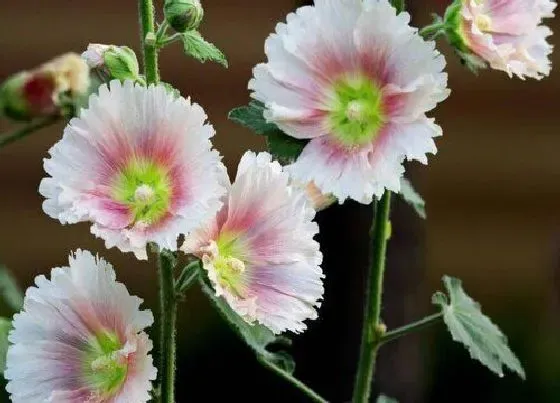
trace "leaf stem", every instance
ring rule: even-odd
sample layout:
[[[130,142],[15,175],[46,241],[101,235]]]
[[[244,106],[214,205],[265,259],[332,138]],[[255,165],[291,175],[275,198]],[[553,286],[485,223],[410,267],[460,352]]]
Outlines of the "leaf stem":
[[[441,21],[436,21],[433,23],[424,27],[419,30],[419,35],[429,40],[433,40],[445,33],[447,25],[443,20]]]
[[[278,375],[291,384],[306,395],[315,402],[320,403],[328,403],[328,401],[323,398],[310,388],[302,382],[289,373],[278,367],[272,363],[268,361],[264,356],[258,355],[258,360],[262,365]]]
[[[155,31],[155,25],[154,6],[152,0],[139,0],[139,7],[141,30],[141,41],[143,49],[143,59],[144,71],[146,78],[147,84],[157,84],[159,80],[157,41]]]
[[[389,224],[391,193],[387,189],[379,202],[373,203],[374,209],[374,218],[370,233],[372,241],[370,255],[370,269],[367,280],[365,294],[364,317],[360,353],[352,401],[354,403],[368,403],[370,394],[372,382],[375,370],[376,357],[380,344],[381,337],[384,332],[380,317],[387,245],[389,232]]]
[[[197,260],[188,264],[183,270],[175,282],[175,290],[176,294],[181,294],[184,292],[198,279],[199,275],[200,265],[200,261]]]
[[[29,135],[41,129],[49,126],[57,122],[61,117],[58,115],[53,115],[40,119],[36,120],[30,123],[23,127],[17,129],[13,132],[8,134],[0,135],[0,148],[12,143]]]
[[[174,278],[173,274],[174,268],[173,256],[169,252],[165,250],[159,253],[158,260],[158,266],[160,290],[159,294],[160,298],[160,358],[158,375],[160,379],[161,393],[160,401],[163,403],[175,403],[174,392],[176,339],[176,317],[177,309]]]
[[[403,326],[387,332],[383,335],[379,341],[379,345],[385,344],[408,334],[425,328],[432,325],[440,322],[443,318],[443,311],[435,314],[428,316],[420,320]]]

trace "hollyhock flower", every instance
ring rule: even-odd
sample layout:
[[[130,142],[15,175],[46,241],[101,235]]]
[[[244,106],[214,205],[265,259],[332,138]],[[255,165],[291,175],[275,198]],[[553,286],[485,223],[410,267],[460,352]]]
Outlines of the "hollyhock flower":
[[[152,324],[154,318],[149,310],[138,310],[142,300],[129,294],[125,286],[115,281],[115,273],[111,265],[88,252],[79,250],[69,258],[69,267],[52,269],[50,281],[43,274],[35,279],[36,287],[29,288],[26,293],[23,311],[14,316],[13,329],[9,335],[10,346],[8,350],[4,376],[8,381],[7,388],[13,403],[57,402],[55,403],[102,402],[143,403],[149,400],[152,380],[157,377],[149,352],[153,346],[143,329]]]
[[[312,238],[318,233],[318,225],[313,222],[314,212],[303,193],[289,186],[289,177],[277,162],[272,162],[269,154],[247,152],[241,160],[235,181],[231,186],[224,205],[218,215],[205,226],[187,237],[182,249],[200,257],[218,296],[223,296],[233,309],[249,323],[257,321],[277,333],[287,330],[301,333],[306,327],[304,320],[317,318],[316,308],[323,294],[321,263],[322,257],[318,243]]]
[[[460,14],[456,19],[454,25],[460,46],[469,49],[495,69],[507,72],[510,76],[515,75],[522,79],[526,77],[540,79],[549,75],[551,69],[549,57],[552,51],[552,46],[547,41],[547,37],[553,33],[547,26],[541,25],[543,19],[554,16],[553,11],[557,2],[549,0],[460,0],[461,7]]]
[[[181,97],[170,94],[163,85],[146,88],[128,82],[111,81],[110,86],[102,85],[98,95],[91,95],[88,109],[82,111],[80,117],[72,120],[66,128],[62,139],[49,151],[51,158],[45,160],[45,171],[52,176],[42,180],[39,191],[46,199],[42,207],[46,213],[64,224],[92,221],[92,233],[104,239],[108,248],[116,246],[124,252],[133,251],[139,259],[147,259],[146,244],[152,241],[161,247],[176,251],[178,236],[193,229],[210,216],[214,215],[221,205],[220,198],[226,190],[217,182],[221,164],[219,154],[211,149],[210,138],[215,134],[212,126],[205,124],[206,116],[202,108]]]
[[[448,96],[444,57],[436,51],[434,43],[424,41],[409,24],[409,13],[397,13],[387,0],[315,0],[315,6],[305,6],[288,15],[286,24],[280,23],[264,45],[269,62],[256,66],[249,87],[253,91],[252,97],[265,104],[265,118],[294,138],[310,140],[297,160],[287,168],[296,180],[303,183],[313,181],[323,194],[332,194],[342,202],[348,198],[364,203],[371,202],[373,195],[380,197],[386,188],[397,191],[404,170],[402,163],[405,157],[427,163],[426,153],[436,153],[436,148],[432,138],[441,134],[441,129],[424,115]]]

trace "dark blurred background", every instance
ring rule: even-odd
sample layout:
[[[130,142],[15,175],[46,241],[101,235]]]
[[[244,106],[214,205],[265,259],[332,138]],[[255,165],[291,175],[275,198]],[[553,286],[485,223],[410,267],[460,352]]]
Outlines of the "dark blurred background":
[[[451,97],[434,112],[445,133],[437,142],[440,153],[424,168],[412,163],[407,169],[427,202],[428,221],[421,221],[401,201],[395,201],[383,317],[391,328],[433,312],[429,296],[441,286],[440,278],[446,273],[463,279],[465,287],[509,337],[511,345],[524,364],[529,378],[524,382],[509,374],[502,380],[471,360],[463,347],[453,343],[442,325],[386,346],[382,351],[375,388],[406,403],[438,402],[560,402],[560,186],[558,90],[560,78],[555,71],[543,82],[511,80],[502,72],[483,71],[478,78],[462,68],[444,43],[441,47],[448,57]],[[95,250],[115,265],[119,279],[156,310],[156,278],[153,264],[137,262],[133,256],[105,250],[103,243],[89,235],[89,223],[64,227],[42,213],[38,185],[43,176],[42,161],[51,145],[61,137],[61,124],[0,150],[0,260],[14,271],[21,285],[29,286],[34,276],[66,263],[69,251],[79,248]],[[370,207],[347,202],[319,214],[322,248],[325,255],[326,291],[320,319],[310,324],[308,333],[293,338],[296,375],[329,400],[338,403],[350,400],[358,348],[364,273],[367,265],[367,232],[371,219]],[[227,120],[227,111],[248,101],[247,83],[253,66],[264,59],[263,42],[278,21],[295,8],[296,0],[202,0],[206,13],[203,34],[226,52],[231,66],[228,71],[215,64],[199,64],[184,57],[179,44],[165,50],[160,58],[163,78],[204,106],[218,133],[214,141],[232,172],[245,149],[263,150],[263,139]],[[89,42],[124,44],[138,50],[136,1],[0,0],[0,80],[17,71],[33,67],[54,56],[69,51],[82,52]],[[303,395],[259,366],[249,350],[228,329],[198,290],[193,289],[180,307],[178,402],[305,402]],[[429,12],[443,12],[446,0],[407,1],[416,26],[429,22]],[[6,122],[0,121],[2,132],[12,127]]]

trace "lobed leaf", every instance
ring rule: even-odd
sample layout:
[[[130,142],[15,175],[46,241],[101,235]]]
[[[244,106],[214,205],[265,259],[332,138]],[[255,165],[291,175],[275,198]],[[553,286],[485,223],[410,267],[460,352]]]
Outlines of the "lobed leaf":
[[[226,57],[214,44],[206,41],[198,31],[186,31],[181,37],[185,53],[191,56],[197,60],[203,63],[207,61],[213,61],[218,63],[227,68],[228,64]]]
[[[9,345],[8,336],[12,328],[12,322],[9,318],[0,317],[0,375],[3,375],[6,365],[6,358]]]
[[[405,0],[391,0],[391,5],[396,9],[397,13],[398,14],[404,11],[405,11],[406,6],[405,5]]]
[[[461,343],[468,349],[472,358],[479,361],[502,378],[504,365],[525,380],[525,373],[518,359],[508,346],[507,338],[491,320],[481,312],[480,305],[465,293],[460,280],[446,275],[443,280],[449,296],[449,302],[443,293],[439,292],[432,297],[432,302],[442,308],[444,320],[451,334],[454,341]]]

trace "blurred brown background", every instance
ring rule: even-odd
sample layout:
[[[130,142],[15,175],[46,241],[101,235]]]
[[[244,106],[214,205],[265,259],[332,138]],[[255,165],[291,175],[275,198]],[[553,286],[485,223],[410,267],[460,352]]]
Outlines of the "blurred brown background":
[[[550,78],[540,82],[511,80],[502,72],[483,71],[478,78],[462,68],[445,44],[440,45],[448,56],[451,97],[434,112],[445,134],[437,141],[439,152],[428,167],[408,166],[414,180],[427,202],[428,221],[422,223],[403,204],[396,202],[394,235],[391,246],[385,314],[390,327],[431,312],[430,296],[440,285],[441,275],[448,274],[462,278],[468,291],[500,325],[525,364],[529,379],[525,384],[511,376],[500,380],[468,359],[465,349],[451,343],[442,327],[394,344],[383,352],[378,387],[405,402],[560,402],[560,156],[558,93],[560,77],[554,69]],[[22,285],[29,285],[34,276],[64,263],[70,250],[84,248],[99,252],[117,267],[119,279],[155,309],[155,274],[152,266],[104,248],[102,241],[93,239],[86,224],[64,227],[42,213],[37,188],[43,175],[42,162],[50,146],[60,138],[63,126],[56,126],[0,150],[0,261],[13,269]],[[225,51],[231,65],[228,71],[215,64],[199,64],[184,57],[179,44],[165,50],[160,58],[163,80],[170,82],[205,108],[218,133],[214,141],[232,172],[245,149],[264,150],[262,139],[227,120],[227,111],[248,101],[247,85],[253,65],[264,59],[263,42],[279,20],[295,7],[296,0],[205,0],[204,35]],[[294,349],[299,375],[332,402],[348,401],[351,391],[355,357],[357,353],[363,273],[367,258],[367,229],[370,220],[368,207],[350,203],[319,214],[328,285],[322,319],[304,336],[296,337]],[[136,1],[0,0],[0,80],[19,70],[31,68],[56,55],[68,51],[82,52],[89,42],[124,44],[138,50]],[[181,340],[180,401],[305,401],[301,396],[254,364],[250,353],[229,333],[196,290],[181,308]],[[446,1],[407,1],[417,26],[429,22],[429,11],[443,12]],[[216,390],[202,398],[205,387],[225,386],[230,397]],[[0,130],[5,131],[13,126],[0,120]],[[558,51],[552,61],[560,62]],[[557,29],[558,21],[548,22]]]

